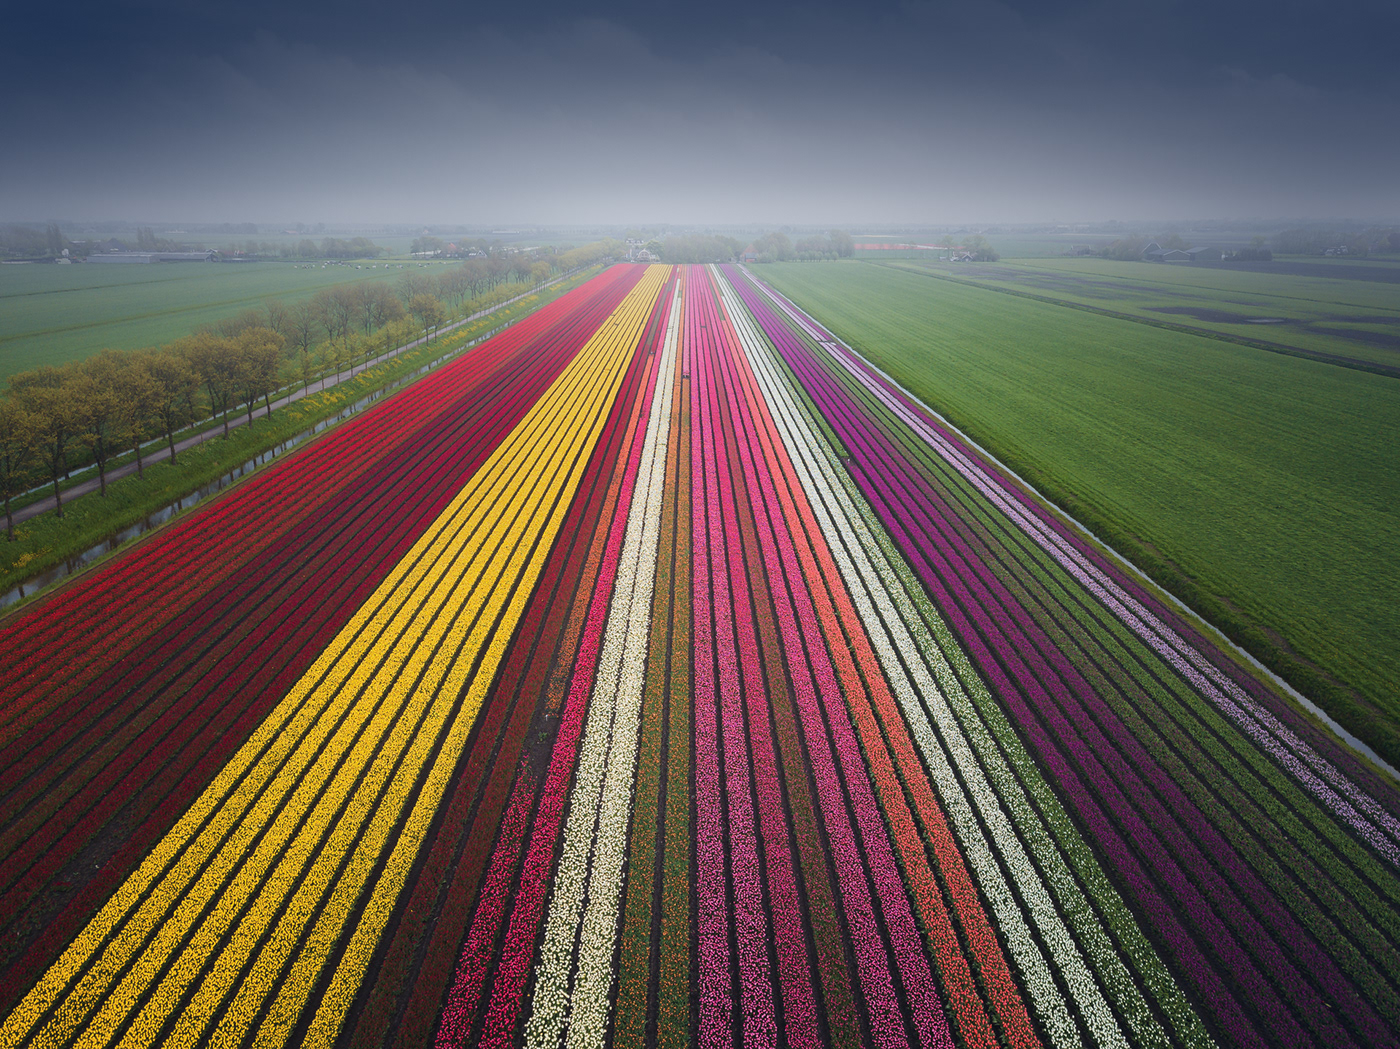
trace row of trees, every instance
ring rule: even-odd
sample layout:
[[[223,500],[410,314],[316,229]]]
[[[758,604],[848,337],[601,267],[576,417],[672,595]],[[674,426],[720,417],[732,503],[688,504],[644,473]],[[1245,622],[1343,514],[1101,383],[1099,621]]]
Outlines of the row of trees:
[[[419,279],[393,287],[381,280],[324,288],[312,298],[292,303],[274,300],[160,347],[131,351],[106,350],[92,358],[59,366],[45,366],[12,376],[0,404],[0,487],[3,491],[7,536],[13,540],[12,498],[42,479],[52,484],[59,517],[63,516],[61,482],[75,465],[94,463],[103,497],[110,460],[125,451],[133,451],[139,475],[144,473],[143,443],[162,436],[170,451],[170,462],[177,463],[176,433],[203,418],[221,418],[226,439],[234,409],[245,409],[249,423],[260,399],[272,416],[271,394],[297,379],[307,391],[316,377],[342,370],[439,328],[449,316],[446,307]]]
[[[850,233],[834,229],[827,235],[815,235],[801,238],[795,243],[783,231],[773,231],[748,244],[747,250],[754,252],[760,262],[828,259],[850,257],[855,250]],[[653,240],[646,245],[648,250],[665,262],[694,264],[727,262],[740,256],[746,249],[744,241],[724,235],[695,234],[668,236],[659,241]]]
[[[97,467],[102,495],[106,495],[106,473],[111,460],[125,450],[134,450],[139,473],[144,473],[143,442],[163,435],[176,462],[175,433],[204,414],[223,414],[225,438],[229,431],[229,414],[235,405],[246,405],[250,423],[254,406],[261,398],[271,411],[270,395],[280,385],[286,340],[270,328],[257,325],[232,337],[205,330],[160,348],[135,351],[106,350],[92,358],[59,366],[48,365],[12,376],[5,396],[0,399],[0,487],[3,491],[8,539],[14,539],[10,500],[42,476],[52,483],[60,518],[62,514],[61,480],[69,473],[74,452],[80,448]]]
[[[600,242],[562,252],[518,253],[505,260],[477,260],[436,275],[407,269],[395,286],[380,280],[326,287],[310,298],[290,303],[275,299],[161,347],[130,351],[107,350],[82,362],[42,367],[12,376],[0,400],[0,492],[3,496],[7,536],[14,540],[11,500],[37,483],[50,482],[62,517],[61,482],[75,466],[95,464],[104,497],[109,462],[127,450],[134,452],[138,473],[144,474],[144,442],[163,437],[176,463],[176,434],[194,421],[222,417],[225,439],[229,435],[231,414],[241,406],[251,423],[259,399],[272,415],[271,395],[289,382],[299,382],[306,391],[317,377],[336,373],[409,342],[426,332],[430,337],[455,314],[466,314],[502,301],[547,279],[555,271],[599,262],[617,252],[617,242]]]
[[[1281,231],[1272,238],[1274,251],[1287,254],[1309,254],[1322,255],[1331,252],[1364,257],[1374,254],[1400,253],[1400,227],[1371,227],[1363,230],[1342,231],[1325,228],[1298,228]]]
[[[1400,227],[1373,227],[1349,232],[1320,227],[1287,229],[1268,238],[1256,234],[1249,245],[1235,250],[1228,257],[1240,261],[1269,261],[1275,252],[1285,254],[1322,255],[1330,252],[1365,257],[1372,254],[1400,252]],[[1197,245],[1186,242],[1178,232],[1166,232],[1153,237],[1135,233],[1112,242],[1098,253],[1103,257],[1127,261],[1141,260],[1143,251],[1154,240],[1164,249],[1186,249]]]

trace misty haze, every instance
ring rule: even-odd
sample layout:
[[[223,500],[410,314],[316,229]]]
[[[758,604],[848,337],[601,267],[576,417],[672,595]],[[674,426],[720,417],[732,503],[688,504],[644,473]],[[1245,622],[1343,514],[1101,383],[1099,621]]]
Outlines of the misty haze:
[[[535,1049],[995,1049],[1400,1044],[1400,154],[1393,4],[1081,3],[499,4],[79,2],[7,12],[0,54],[0,493],[0,1045]]]

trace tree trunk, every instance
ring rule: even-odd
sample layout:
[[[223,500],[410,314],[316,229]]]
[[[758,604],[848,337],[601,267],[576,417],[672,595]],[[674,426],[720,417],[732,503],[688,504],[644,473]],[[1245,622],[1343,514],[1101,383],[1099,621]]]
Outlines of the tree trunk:
[[[59,472],[52,469],[51,473],[56,505],[56,517],[61,519],[63,514],[60,488],[59,483]]]
[[[96,464],[99,470],[100,490],[101,497],[105,499],[106,493],[105,470],[105,457],[97,460]]]
[[[270,421],[272,414],[272,410],[270,402],[270,391],[265,391],[265,398],[266,416]]]
[[[227,404],[223,412],[224,438],[226,441],[229,437],[230,430],[229,427],[229,412]]]
[[[7,537],[9,542],[15,542],[14,531],[14,526],[11,508],[11,499],[7,489],[4,498],[4,506],[7,525]]]
[[[171,465],[176,465],[177,461],[176,454],[176,447],[173,438],[173,428],[167,426],[167,437],[170,454],[170,461]]]
[[[136,458],[138,469],[138,477],[143,479],[144,475],[143,457],[140,437],[138,436],[134,442],[134,451]]]

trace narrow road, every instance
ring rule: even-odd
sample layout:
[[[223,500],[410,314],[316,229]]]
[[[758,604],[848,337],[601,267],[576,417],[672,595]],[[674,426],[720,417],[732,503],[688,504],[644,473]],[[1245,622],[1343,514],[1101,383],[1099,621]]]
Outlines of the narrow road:
[[[428,341],[426,335],[352,368],[336,377],[323,377],[315,386],[315,393],[350,380],[368,368],[391,359]],[[572,273],[565,273],[533,289],[439,329],[434,338],[498,311],[526,297],[569,277]],[[54,510],[57,504],[53,495],[49,495],[13,512],[14,523],[18,525],[42,514]],[[201,443],[224,436],[223,422],[220,418],[209,428],[176,442],[175,447],[177,454]],[[101,485],[94,467],[93,476],[63,489],[62,500],[66,506],[73,500],[98,491]],[[107,470],[108,483],[136,473],[137,466],[134,461]],[[170,459],[169,445],[162,445],[143,457],[147,467]],[[294,391],[272,402],[273,412],[307,396],[309,392],[304,389]],[[244,412],[229,421],[230,430],[249,424],[248,414]],[[266,407],[254,409],[253,419],[269,414]]]

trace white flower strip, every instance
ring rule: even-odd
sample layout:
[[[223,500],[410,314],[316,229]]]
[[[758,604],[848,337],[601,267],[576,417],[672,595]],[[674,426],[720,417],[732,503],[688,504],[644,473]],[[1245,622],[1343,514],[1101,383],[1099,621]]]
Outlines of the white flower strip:
[[[566,1045],[572,1049],[604,1045],[635,767],[662,507],[680,307],[678,290],[669,316],[637,477],[595,679],[545,931],[535,975],[533,1010],[525,1029],[525,1045],[557,1049],[567,1023]],[[576,942],[578,953],[576,971],[573,962]]]
[[[961,842],[1055,1044],[1075,1044],[1080,1038],[982,830],[988,828],[1037,928],[1098,1044],[1124,1044],[1124,1037],[1060,912],[1068,915],[1139,1045],[1163,1045],[1171,1043],[1039,818],[964,695],[962,713],[1021,825],[1020,834],[1011,824],[929,667],[932,662],[948,691],[962,693],[957,680],[875,537],[869,509],[793,396],[784,372],[735,300],[727,299],[782,437],[888,679],[930,771]],[[1150,957],[1177,1000],[1175,1012],[1195,1034],[1205,1034],[1162,964]],[[1022,837],[1029,838],[1056,893],[1053,901],[1024,848]],[[923,696],[947,743],[945,752],[918,696]],[[955,764],[977,806],[975,813],[951,765]],[[1139,951],[1151,949],[1134,924]]]
[[[914,398],[887,375],[849,347],[813,326],[785,301],[758,282],[759,289],[808,334],[821,343],[846,370],[1111,611],[1314,796],[1389,861],[1400,867],[1400,821],[1342,772],[1314,750],[1203,655],[1119,585],[1057,531],[1004,492],[977,461],[971,459],[854,362],[856,357],[904,395]]]
[[[742,307],[725,289],[725,302],[794,465],[893,690],[907,716],[914,710],[910,722],[916,741],[932,769],[947,810],[972,867],[993,908],[1001,933],[1024,977],[1034,1005],[1057,1046],[1082,1045],[1082,1037],[1013,896],[962,793],[901,668],[833,522],[824,505],[831,492],[809,472],[819,437],[793,417],[792,407],[773,374],[774,363]],[[1085,971],[1089,996],[1116,1033],[1111,1014]],[[1065,933],[1061,947],[1084,968],[1077,949]],[[1027,862],[1019,869],[1020,880],[1038,880]],[[1121,1036],[1105,1044],[1123,1044]],[[1006,821],[992,801],[1002,825]]]

